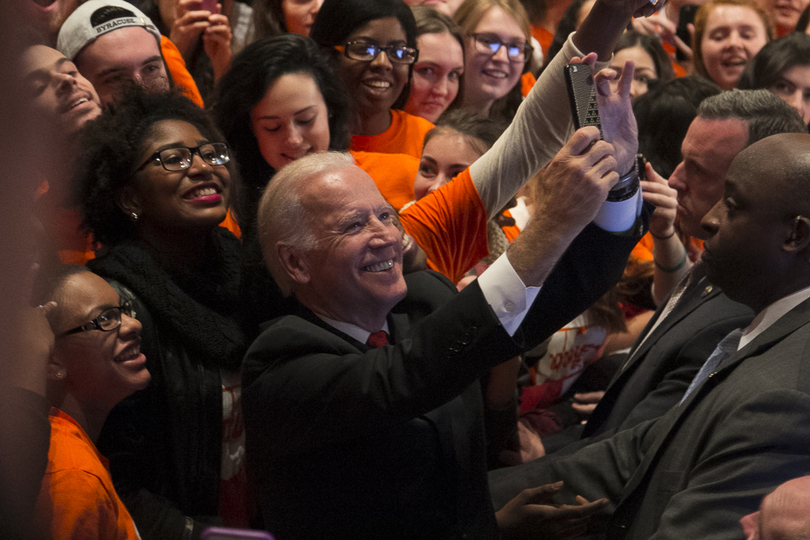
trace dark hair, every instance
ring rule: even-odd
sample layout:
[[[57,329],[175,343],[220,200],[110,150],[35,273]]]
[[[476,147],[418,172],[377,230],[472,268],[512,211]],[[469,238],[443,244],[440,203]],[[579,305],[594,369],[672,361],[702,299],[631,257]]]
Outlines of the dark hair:
[[[342,45],[350,34],[367,23],[378,19],[394,17],[398,20],[405,34],[407,46],[416,48],[416,23],[411,9],[401,0],[325,0],[315,20],[310,32],[310,37],[328,54],[333,58],[337,58],[338,52],[333,48],[338,45]],[[393,109],[401,109],[407,101],[410,94],[411,80],[413,65],[411,64],[408,71],[408,79],[400,95],[392,106]]]
[[[283,0],[255,0],[252,4],[252,18],[255,40],[282,35],[288,32],[285,14],[283,10]]]
[[[458,109],[445,112],[437,120],[435,127],[426,133],[423,147],[434,137],[452,130],[464,136],[477,152],[482,155],[491,148],[504,131],[506,126],[495,120],[465,109]]]
[[[544,68],[549,65],[554,56],[561,50],[569,35],[576,30],[578,13],[582,7],[588,0],[573,0],[564,13],[558,25],[551,43],[545,55],[543,65]]]
[[[782,133],[807,133],[807,127],[799,114],[784,101],[767,90],[745,90],[733,89],[708,98],[702,102],[698,109],[698,116],[706,120],[739,119],[748,125],[749,136],[747,145],[769,136]]]
[[[417,5],[411,7],[416,23],[416,33],[417,39],[422,36],[428,34],[439,34],[448,33],[455,38],[461,47],[463,59],[465,48],[464,39],[461,30],[452,18],[431,6],[423,5]],[[463,99],[464,77],[463,72],[459,78],[459,83],[457,95],[454,99],[448,106],[449,109],[461,104]]]
[[[777,39],[765,45],[747,64],[736,87],[743,89],[767,89],[776,83],[782,76],[784,72],[795,66],[810,66],[810,36],[803,33],[792,33],[787,36]]]
[[[543,22],[548,10],[548,4],[547,0],[520,0],[521,3],[526,11],[532,25],[538,25]]]
[[[151,135],[153,124],[165,120],[181,120],[195,126],[203,136],[212,141],[225,141],[207,113],[187,98],[176,91],[166,94],[147,94],[138,86],[130,87],[121,100],[108,106],[96,120],[87,124],[81,135],[80,150],[73,185],[73,201],[78,205],[82,215],[82,226],[93,233],[95,241],[105,244],[114,244],[133,238],[136,233],[135,225],[117,204],[116,197],[120,190],[131,182],[146,139]],[[237,194],[238,177],[232,160],[227,166],[232,178],[232,194]]]
[[[57,291],[65,281],[74,276],[85,273],[89,273],[90,269],[83,265],[75,264],[58,264],[44,267],[36,274],[36,278],[33,285],[32,298],[33,305],[41,305],[53,300]],[[58,312],[48,319],[56,318],[63,307],[59,304],[56,309]]]
[[[330,150],[345,151],[350,146],[348,109],[346,94],[328,59],[323,56],[319,48],[311,39],[295,34],[287,34],[261,40],[248,46],[233,60],[231,68],[219,81],[213,110],[215,119],[238,159],[239,169],[244,186],[237,207],[237,215],[241,225],[249,227],[255,218],[256,208],[261,192],[276,172],[264,159],[251,126],[251,110],[262,99],[271,85],[282,76],[293,73],[305,73],[312,77],[323,97],[329,116]]]
[[[684,77],[653,85],[648,92],[636,98],[633,103],[633,110],[638,124],[639,136],[639,150],[662,177],[668,178],[682,160],[681,145],[691,123],[696,118],[698,105],[706,98],[721,93],[720,87],[708,80],[696,77]]]
[[[643,49],[652,59],[656,69],[656,74],[660,82],[667,82],[675,78],[675,74],[670,60],[661,42],[660,38],[646,35],[633,30],[628,30],[621,35],[614,49],[614,54],[622,50],[637,47]]]

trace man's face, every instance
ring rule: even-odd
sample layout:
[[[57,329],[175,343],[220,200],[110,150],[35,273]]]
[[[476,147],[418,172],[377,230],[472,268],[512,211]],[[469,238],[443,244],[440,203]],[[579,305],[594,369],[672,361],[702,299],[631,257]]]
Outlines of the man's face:
[[[739,119],[707,120],[698,117],[691,124],[682,144],[683,161],[679,164],[669,179],[669,186],[678,192],[677,218],[682,231],[694,237],[705,239],[706,233],[701,227],[700,222],[706,214],[720,199],[723,193],[723,182],[732,160],[746,146],[748,139],[748,131],[747,124]]]
[[[744,150],[732,164],[726,177],[723,197],[704,218],[702,224],[707,235],[702,256],[708,280],[722,288],[729,297],[747,305],[758,311],[775,299],[771,291],[780,289],[780,277],[785,275],[787,260],[783,249],[792,229],[793,218],[787,215],[784,192],[787,188],[785,182],[779,178],[779,172],[769,169],[768,162],[776,166],[784,157],[774,143],[766,139]]]
[[[106,310],[120,305],[120,298],[114,289],[101,278],[88,271],[68,278],[60,288],[60,293],[57,298],[59,315],[54,325],[54,332],[57,336],[53,354],[65,375],[64,381],[67,388],[79,401],[103,408],[110,408],[135,391],[146,387],[151,378],[146,366],[146,360],[140,349],[141,339],[140,335],[141,325],[137,320],[121,313],[121,326],[109,331],[93,329],[67,335],[59,335],[69,330],[85,324],[93,320]]]
[[[378,330],[391,308],[405,296],[407,290],[402,274],[402,249],[401,236],[394,223],[394,210],[380,194],[371,178],[359,168],[352,166],[340,170],[326,173],[309,180],[307,185],[301,188],[301,204],[312,220],[312,232],[318,246],[311,250],[302,250],[300,256],[302,272],[296,279],[295,293],[299,300],[317,314],[340,321],[352,323],[372,332]]]
[[[136,84],[151,92],[166,92],[170,89],[168,77],[158,44],[154,36],[142,27],[126,27],[106,33],[82,49],[75,59],[79,71],[91,82],[97,91],[103,105],[114,102],[128,85]]]
[[[28,95],[32,98],[34,105],[39,113],[49,120],[60,126],[65,136],[73,135],[87,122],[97,117],[101,111],[98,96],[90,82],[78,72],[74,64],[56,50],[45,46],[38,45],[28,48],[23,54],[23,77]]]

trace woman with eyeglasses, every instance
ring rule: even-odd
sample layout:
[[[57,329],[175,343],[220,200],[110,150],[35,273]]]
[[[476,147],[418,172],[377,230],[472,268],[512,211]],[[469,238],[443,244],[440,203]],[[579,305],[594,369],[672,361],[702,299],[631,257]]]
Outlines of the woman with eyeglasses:
[[[47,369],[47,398],[52,407],[49,416],[51,429],[48,462],[37,502],[35,520],[37,532],[55,540],[79,538],[140,539],[131,515],[117,495],[103,456],[96,448],[95,442],[109,412],[118,402],[149,384],[150,376],[141,347],[141,324],[111,286],[83,266],[65,265],[58,268],[41,284],[38,301],[43,303],[56,302],[47,307],[47,316],[55,338]]]
[[[461,106],[479,114],[510,122],[522,100],[520,77],[526,70],[532,55],[530,27],[528,15],[518,0],[465,0],[455,13],[454,18],[466,37],[465,48],[465,75],[463,100]]]
[[[131,302],[136,318],[144,325],[142,347],[153,383],[124,401],[112,411],[100,435],[99,448],[109,459],[117,488],[145,539],[195,537],[206,524],[248,525],[239,369],[248,340],[243,326],[241,288],[243,274],[239,240],[219,225],[225,217],[235,188],[235,173],[227,144],[205,112],[179,95],[147,95],[136,91],[101,116],[83,135],[75,192],[85,226],[101,246],[88,267],[111,283],[125,301]]]
[[[419,57],[416,42],[416,24],[410,8],[401,0],[325,0],[312,28],[310,36],[320,47],[335,59],[341,79],[348,92],[350,102],[352,150],[359,151],[407,154],[419,159],[424,135],[434,126],[430,121],[407,113],[401,110],[409,98],[413,65]]]

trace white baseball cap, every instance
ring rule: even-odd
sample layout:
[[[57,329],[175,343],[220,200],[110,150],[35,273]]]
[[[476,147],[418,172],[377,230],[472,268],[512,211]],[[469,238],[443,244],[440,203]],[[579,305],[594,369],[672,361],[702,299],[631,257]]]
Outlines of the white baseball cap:
[[[61,27],[57,39],[57,48],[66,58],[73,60],[85,46],[102,35],[121,28],[134,26],[142,27],[154,35],[160,45],[161,35],[158,29],[146,15],[130,3],[120,0],[90,0],[77,8],[66,20]]]

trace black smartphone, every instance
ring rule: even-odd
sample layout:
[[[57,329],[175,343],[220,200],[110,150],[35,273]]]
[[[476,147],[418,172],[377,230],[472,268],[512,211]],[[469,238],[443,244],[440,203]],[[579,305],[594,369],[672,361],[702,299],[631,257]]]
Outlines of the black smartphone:
[[[584,63],[580,64],[568,64],[564,67],[566,84],[575,128],[578,129],[585,126],[594,126],[599,128],[601,138],[601,123],[595,95],[594,82],[590,66]]]
[[[691,37],[687,27],[688,24],[693,24],[694,20],[695,14],[699,7],[698,5],[687,4],[680,7],[678,23],[676,30],[676,36],[689,46],[691,47]],[[688,59],[679,47],[676,51],[676,61],[684,61]]]

